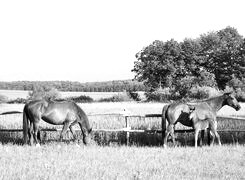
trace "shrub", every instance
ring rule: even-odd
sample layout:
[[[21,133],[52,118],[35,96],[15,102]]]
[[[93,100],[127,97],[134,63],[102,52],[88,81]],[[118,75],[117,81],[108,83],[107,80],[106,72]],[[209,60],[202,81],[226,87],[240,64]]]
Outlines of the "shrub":
[[[8,101],[8,97],[4,95],[1,95],[0,93],[0,103],[6,103]]]
[[[130,100],[129,96],[125,93],[124,94],[120,94],[112,96],[113,97],[106,98],[102,98],[97,101],[99,102],[121,102],[130,101]]]
[[[201,87],[194,87],[196,88],[192,88],[189,94],[189,97],[193,99],[202,99],[209,98],[209,94],[207,90],[205,88]]]
[[[237,78],[233,76],[232,75],[232,79],[228,82],[225,90],[227,91],[231,91],[235,92],[235,97],[236,97],[238,101],[243,102],[245,102],[245,89],[244,85],[245,81],[245,78],[243,78],[240,80]]]
[[[187,98],[190,92],[190,90],[193,86],[194,81],[195,77],[191,76],[187,76],[181,79],[177,80],[177,82],[175,86],[174,91],[178,93],[179,97],[179,98],[183,99],[181,98]]]
[[[236,99],[240,102],[245,102],[245,92],[240,90],[236,92]]]
[[[141,101],[139,94],[136,92],[134,92],[130,90],[129,91],[128,89],[127,94],[129,97],[130,98],[134,100],[135,101]]]
[[[221,94],[220,93],[216,88],[204,86],[196,86],[198,87],[193,87],[190,91],[189,98],[194,99],[204,99],[217,96]]]
[[[41,99],[52,100],[58,99],[62,96],[61,95],[58,90],[54,88],[46,89],[42,87],[35,87],[32,92],[29,93],[29,99],[32,100],[37,100]]]
[[[147,101],[151,101],[164,102],[168,102],[170,99],[170,95],[166,94],[156,91],[152,92],[146,92],[145,95],[147,99]]]
[[[90,103],[94,101],[91,97],[83,95],[76,97],[71,97],[67,98],[67,100],[71,100],[77,103]]]
[[[208,91],[207,93],[205,90],[199,89],[198,90],[193,93],[194,92],[191,93],[190,98],[197,99],[204,99],[209,97]]]
[[[17,99],[9,101],[7,102],[10,104],[25,104],[29,101],[27,99],[21,98],[17,98]]]
[[[212,87],[202,86],[204,87],[197,86],[192,88],[191,88],[185,96],[180,95],[179,91],[175,91],[170,89],[170,88],[159,89],[155,91],[151,92],[147,92],[145,93],[147,100],[148,101],[167,102],[174,100],[175,101],[182,101],[184,102],[189,101],[192,99],[204,99],[219,95],[220,93],[218,90]]]

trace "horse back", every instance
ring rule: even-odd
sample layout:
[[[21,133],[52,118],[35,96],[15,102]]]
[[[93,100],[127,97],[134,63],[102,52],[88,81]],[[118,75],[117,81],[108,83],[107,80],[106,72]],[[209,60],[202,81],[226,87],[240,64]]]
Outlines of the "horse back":
[[[75,102],[71,101],[63,101],[61,102],[56,102],[50,103],[46,110],[46,113],[44,114],[50,114],[50,112],[53,112],[54,115],[56,115],[56,119],[59,119],[58,116],[63,119],[66,118],[66,120],[72,121],[76,121],[75,120],[83,124],[87,127],[90,128],[89,121],[88,123],[88,118],[87,116],[80,106],[78,106]]]
[[[195,114],[191,116],[193,116],[196,115],[194,116],[200,120],[208,119],[212,119],[216,118],[216,112],[214,112],[210,106],[207,103],[203,102],[205,103],[200,103],[195,106],[195,111],[193,113]]]
[[[39,117],[42,113],[44,110],[45,106],[47,106],[48,105],[46,101],[40,100],[33,100],[35,101],[31,101],[26,104],[25,104],[24,108],[24,112],[30,117],[34,118],[35,117]]]
[[[192,125],[189,119],[190,109],[188,105],[183,103],[172,103],[174,104],[170,104],[166,113],[167,118],[169,123],[172,124],[176,124],[178,122],[187,126],[191,126]]]

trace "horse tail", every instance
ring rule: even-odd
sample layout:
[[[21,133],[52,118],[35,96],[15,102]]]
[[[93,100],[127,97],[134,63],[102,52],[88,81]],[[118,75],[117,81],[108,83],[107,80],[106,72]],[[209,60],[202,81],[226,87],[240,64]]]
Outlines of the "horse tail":
[[[23,136],[24,144],[27,144],[28,138],[29,123],[28,117],[27,114],[26,104],[23,111]]]
[[[162,113],[162,121],[161,126],[162,124],[162,141],[163,141],[165,137],[166,127],[167,115],[167,111],[169,107],[169,105],[165,105],[163,108]]]
[[[82,122],[81,122],[85,127],[86,125],[86,128],[89,134],[90,132],[91,134],[92,129],[90,125],[88,117],[84,111],[83,111],[81,107],[80,107],[75,103],[74,103],[77,109],[79,118],[81,121],[84,121]]]

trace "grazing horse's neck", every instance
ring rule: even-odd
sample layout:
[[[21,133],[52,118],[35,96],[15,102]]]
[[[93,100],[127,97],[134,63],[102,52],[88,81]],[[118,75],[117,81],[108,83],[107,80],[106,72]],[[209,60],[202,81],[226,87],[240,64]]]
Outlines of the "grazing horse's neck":
[[[212,98],[205,101],[212,109],[213,111],[218,112],[224,105],[224,99],[225,101],[224,96],[220,96],[218,97]]]

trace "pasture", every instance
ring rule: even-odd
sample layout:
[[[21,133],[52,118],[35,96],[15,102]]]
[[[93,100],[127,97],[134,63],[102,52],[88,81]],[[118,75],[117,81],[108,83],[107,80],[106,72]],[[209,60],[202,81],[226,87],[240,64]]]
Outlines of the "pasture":
[[[9,145],[0,145],[0,173],[0,179],[6,180],[17,179],[103,179],[245,179],[245,148],[243,145],[231,146],[194,148],[188,147],[169,148],[165,149],[161,147],[139,147],[133,146],[129,147],[123,146],[112,147],[95,145],[86,147],[82,146],[70,145],[59,143],[54,143],[50,145],[44,145],[40,147],[36,147]]]
[[[221,140],[226,145],[210,147],[206,146],[196,149],[192,146],[194,138],[192,133],[188,134],[185,138],[181,134],[177,136],[177,141],[179,141],[179,145],[165,149],[160,145],[161,138],[161,134],[156,134],[130,133],[130,146],[125,146],[125,133],[96,133],[92,136],[94,140],[91,146],[85,146],[81,143],[77,144],[71,141],[71,135],[69,132],[63,142],[58,141],[59,133],[55,131],[46,133],[42,131],[42,136],[43,142],[41,147],[22,146],[22,132],[0,133],[0,179],[245,179],[245,150],[244,143],[245,137],[244,133],[239,135],[227,133],[221,135]],[[146,103],[122,102],[120,103],[91,103],[79,104],[89,116],[90,121],[94,129],[115,129],[125,127],[125,120],[115,115],[100,115],[102,114],[121,113],[125,107],[130,115],[158,114],[162,112],[163,103]],[[0,116],[0,129],[22,129],[22,114],[14,114],[10,115]],[[161,123],[159,118],[151,118],[147,119],[137,118],[130,119],[132,129],[160,129]],[[233,121],[225,119],[221,119],[218,123],[220,129],[245,129],[245,122],[239,121]],[[242,108],[237,112],[233,109],[229,107],[223,107],[218,114],[220,116],[234,116],[245,117],[245,104],[241,104]],[[0,104],[0,113],[13,110],[22,111],[24,104]],[[53,128],[55,126],[42,122],[41,128]],[[185,142],[186,137],[189,141]],[[184,128],[180,126],[177,128]]]

